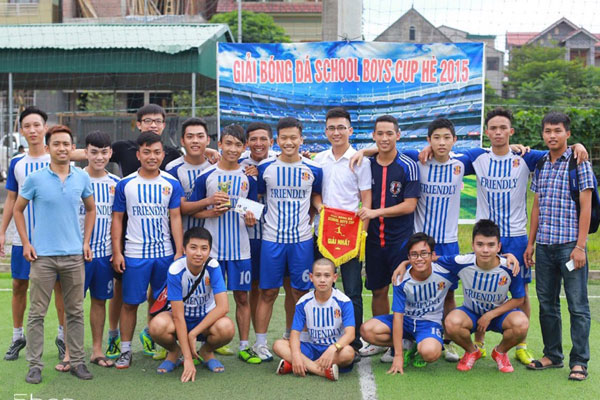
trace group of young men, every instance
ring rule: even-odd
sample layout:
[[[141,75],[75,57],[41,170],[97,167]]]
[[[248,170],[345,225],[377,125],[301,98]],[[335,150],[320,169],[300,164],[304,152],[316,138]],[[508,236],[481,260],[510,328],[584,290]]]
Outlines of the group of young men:
[[[541,124],[550,152],[531,151],[523,154],[510,150],[512,116],[508,110],[494,109],[485,119],[492,150],[473,149],[459,155],[450,152],[457,138],[451,121],[440,117],[429,125],[428,147],[421,152],[396,150],[400,134],[397,119],[388,115],[377,117],[372,133],[377,149],[357,152],[350,144],[352,130],[350,113],[337,107],[327,112],[325,133],[332,147],[309,160],[300,153],[303,125],[293,117],[281,118],[276,127],[280,154],[272,153],[273,133],[269,124],[231,125],[222,129],[217,152],[207,148],[210,141],[206,122],[195,117],[184,121],[180,139],[186,155],[160,141],[167,116],[162,108],[150,104],[137,111],[138,140],[111,143],[110,135],[98,131],[86,135],[86,149],[75,149],[72,132],[65,126],[46,127],[47,114],[33,107],[20,114],[20,127],[29,144],[29,152],[12,159],[7,186],[9,192],[0,229],[1,252],[8,223],[13,215],[21,243],[14,240],[11,261],[13,276],[13,341],[4,359],[14,360],[26,345],[29,368],[28,383],[41,382],[44,316],[54,289],[60,325],[66,314],[66,346],[57,369],[87,380],[93,378],[85,365],[83,347],[83,296],[89,287],[91,296],[92,362],[103,367],[129,368],[133,358],[132,345],[139,305],[148,300],[150,307],[165,292],[168,303],[148,317],[148,325],[140,334],[144,353],[163,360],[156,372],[168,373],[183,364],[182,382],[195,380],[197,361],[214,373],[225,371],[214,351],[227,352],[237,324],[239,339],[238,358],[253,365],[274,359],[266,337],[279,288],[286,286],[286,333],[272,347],[281,360],[277,374],[309,372],[335,380],[358,358],[387,350],[381,361],[393,362],[389,372],[402,372],[406,365],[422,366],[439,358],[444,347],[448,361],[460,360],[452,341],[466,350],[457,367],[468,371],[479,357],[485,356],[484,335],[487,329],[503,332],[503,340],[491,353],[501,372],[513,371],[506,352],[516,345],[519,360],[533,369],[563,366],[560,338],[555,331],[561,315],[556,313],[561,274],[569,292],[586,290],[587,270],[585,247],[593,176],[588,161],[578,164],[581,207],[577,208],[554,165],[567,165],[575,150],[579,162],[588,155],[582,145],[567,148],[570,122],[565,114],[549,113]],[[362,266],[357,257],[339,266],[344,293],[334,287],[339,268],[319,254],[312,218],[326,206],[357,212],[367,233],[365,287],[373,292],[373,319],[362,325]],[[545,274],[536,278],[545,347],[544,358],[534,361],[525,344],[530,312],[527,291],[536,234],[539,260],[545,254]],[[473,255],[459,256],[458,217],[462,177],[476,173],[478,185],[477,219],[473,235]],[[579,380],[587,378],[589,308],[574,331],[570,378]],[[540,169],[531,186],[536,193],[529,242],[527,238],[526,186],[531,171]],[[240,198],[263,203],[263,216],[235,209]],[[588,296],[567,293],[570,312],[574,302],[584,314]],[[29,278],[31,303],[26,341],[22,325]],[[107,299],[112,299],[109,308],[108,350],[102,351]],[[461,279],[466,302],[456,309],[453,293]],[[236,325],[228,317],[227,289],[233,292]],[[123,178],[107,173],[106,166],[111,161],[119,164]],[[576,269],[568,277],[561,263],[573,257]],[[388,295],[390,283],[395,283],[391,315]],[[256,333],[256,343],[248,344],[251,323]],[[564,198],[555,199],[552,185],[558,185]],[[88,160],[83,171],[70,162]],[[558,200],[560,215],[548,214]],[[559,227],[567,224],[571,229],[565,235]],[[65,338],[61,327],[57,345]],[[541,289],[548,304],[542,306]],[[566,256],[557,260],[556,249]]]

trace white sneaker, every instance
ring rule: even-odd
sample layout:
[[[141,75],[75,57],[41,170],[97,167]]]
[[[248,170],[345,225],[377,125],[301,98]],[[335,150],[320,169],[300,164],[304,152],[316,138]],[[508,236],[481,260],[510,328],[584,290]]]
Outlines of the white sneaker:
[[[394,358],[394,355],[393,348],[389,347],[387,350],[382,356],[380,360],[383,363],[392,363]]]
[[[359,354],[364,357],[372,356],[383,352],[387,350],[387,347],[375,346],[377,345],[369,344],[367,342],[367,345],[362,347],[359,351]]]
[[[272,361],[273,357],[267,345],[266,344],[262,344],[260,345],[255,343],[252,347],[252,349],[259,357],[262,361]]]
[[[444,344],[444,357],[446,361],[451,362],[458,362],[460,358],[459,353],[458,355],[457,346],[452,342],[447,343],[449,344]]]

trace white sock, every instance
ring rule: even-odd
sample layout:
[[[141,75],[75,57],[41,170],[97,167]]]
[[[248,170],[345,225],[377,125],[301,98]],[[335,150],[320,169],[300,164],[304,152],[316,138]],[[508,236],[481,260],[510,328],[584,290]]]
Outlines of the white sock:
[[[265,333],[261,333],[263,334],[256,333],[256,344],[259,345],[266,345],[267,343],[267,334]]]
[[[62,325],[59,325],[58,327],[57,336],[60,340],[64,341],[64,329]]]
[[[23,338],[24,334],[23,326],[19,328],[13,328],[13,336],[12,340],[13,342],[19,339]]]
[[[131,351],[131,341],[124,341],[122,342],[121,343],[121,352],[124,353],[128,351]]]
[[[248,344],[249,344],[248,340],[243,340],[245,341],[240,340],[239,345],[239,349],[240,351],[245,349],[248,348]]]

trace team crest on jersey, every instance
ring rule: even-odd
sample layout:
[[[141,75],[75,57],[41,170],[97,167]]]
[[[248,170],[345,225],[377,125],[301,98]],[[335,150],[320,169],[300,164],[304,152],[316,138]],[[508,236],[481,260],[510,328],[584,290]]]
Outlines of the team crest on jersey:
[[[453,171],[454,175],[459,175],[461,172],[461,167],[458,165],[455,166]]]
[[[398,195],[400,192],[402,188],[402,184],[400,182],[396,181],[392,181],[390,184],[390,191],[394,197]]]
[[[439,291],[443,290],[446,286],[445,282],[439,282],[437,286],[438,286],[437,289]]]
[[[246,191],[248,188],[248,183],[244,181],[245,182],[242,182],[241,186],[241,190],[244,191]]]
[[[110,185],[109,190],[110,195],[114,195],[115,193],[116,186],[115,188],[115,186],[111,186]]]
[[[209,286],[210,284],[210,277],[207,275],[205,278],[205,286]]]
[[[517,168],[519,166],[520,162],[521,161],[517,158],[515,158],[514,160],[513,158],[512,164],[512,168]]]
[[[339,318],[341,317],[341,310],[337,308],[334,311],[334,318],[338,319]]]
[[[171,192],[171,188],[167,186],[164,186],[162,189],[162,194],[166,196],[170,194]]]
[[[503,276],[499,281],[499,285],[502,286],[506,285],[508,280],[506,276]]]
[[[310,174],[308,172],[304,171],[303,173],[302,171],[302,180],[305,180],[306,181],[310,179]]]

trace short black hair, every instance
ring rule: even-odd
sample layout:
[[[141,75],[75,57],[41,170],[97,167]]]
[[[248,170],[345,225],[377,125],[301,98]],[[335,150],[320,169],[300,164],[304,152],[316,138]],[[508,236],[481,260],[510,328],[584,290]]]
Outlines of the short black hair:
[[[231,124],[222,129],[221,135],[218,142],[222,142],[223,138],[226,136],[231,136],[240,141],[241,143],[245,144],[246,142],[246,136],[243,127],[237,124]]]
[[[473,241],[476,235],[480,235],[486,237],[496,237],[499,243],[500,241],[500,230],[497,224],[492,221],[488,219],[481,219],[473,227],[472,239]]]
[[[456,136],[454,124],[449,120],[449,119],[441,117],[443,118],[438,118],[431,122],[428,126],[428,137],[431,137],[434,131],[438,129],[445,128],[449,129],[452,135]]]
[[[302,136],[302,133],[303,127],[301,122],[297,119],[293,117],[283,117],[278,122],[277,127],[277,131],[278,135],[279,133],[282,129],[289,128],[297,128]]]
[[[207,134],[208,136],[208,127],[207,123],[204,119],[196,117],[192,117],[185,120],[182,125],[181,132],[181,136],[184,137],[186,129],[190,126],[202,126]]]
[[[326,114],[325,121],[326,121],[331,118],[346,118],[351,125],[351,117],[348,111],[341,107],[334,107],[329,110]]]
[[[41,116],[45,123],[46,121],[47,123],[48,117],[47,113],[40,109],[35,106],[29,106],[19,114],[19,124],[22,124],[23,119],[29,115],[33,114],[37,114]]]
[[[333,273],[337,273],[337,269],[335,265],[332,261],[328,259],[323,257],[324,258],[320,258],[314,261],[313,266],[313,267],[317,265],[328,265],[332,267]]]
[[[156,143],[160,142],[162,146],[162,144],[160,135],[157,134],[151,131],[143,131],[138,137],[136,141],[138,148],[142,146],[149,146],[155,143]]]
[[[379,122],[389,122],[393,123],[395,131],[398,132],[399,130],[398,120],[394,117],[391,115],[382,115],[377,118],[375,122],[373,130],[376,131],[376,127]]]
[[[420,232],[413,234],[408,240],[406,246],[407,252],[410,252],[411,248],[416,244],[421,242],[425,242],[433,253],[434,249],[435,251],[435,242],[434,238],[422,232]]]
[[[145,115],[154,114],[161,114],[164,120],[165,118],[166,120],[166,113],[164,109],[160,106],[156,104],[148,104],[138,109],[136,115],[138,123],[139,121],[140,123]]]
[[[507,118],[510,122],[512,128],[513,120],[513,116],[512,112],[508,109],[501,107],[496,107],[488,112],[486,115],[485,122],[486,127],[488,123],[492,118],[499,116]]]
[[[185,232],[183,238],[183,245],[184,247],[189,243],[191,239],[203,239],[208,241],[210,247],[212,247],[212,236],[206,228],[202,227],[193,227]]]
[[[86,136],[85,141],[85,145],[86,147],[90,145],[100,148],[111,147],[111,138],[108,133],[97,130],[92,132],[91,132]]]
[[[72,132],[69,127],[68,127],[64,125],[55,125],[51,127],[50,127],[46,133],[45,135],[45,139],[46,145],[49,145],[51,137],[53,134],[64,133],[68,133],[71,139],[71,143],[74,143],[74,140]]]
[[[570,131],[570,125],[571,121],[569,116],[565,113],[554,111],[550,111],[552,112],[547,113],[542,120],[541,125],[542,133],[546,124],[554,125],[563,124],[566,131]]]
[[[257,130],[262,130],[260,129],[267,131],[269,138],[272,139],[273,137],[272,127],[268,124],[263,122],[251,122],[246,129],[246,135],[247,139],[249,139],[250,133]]]

